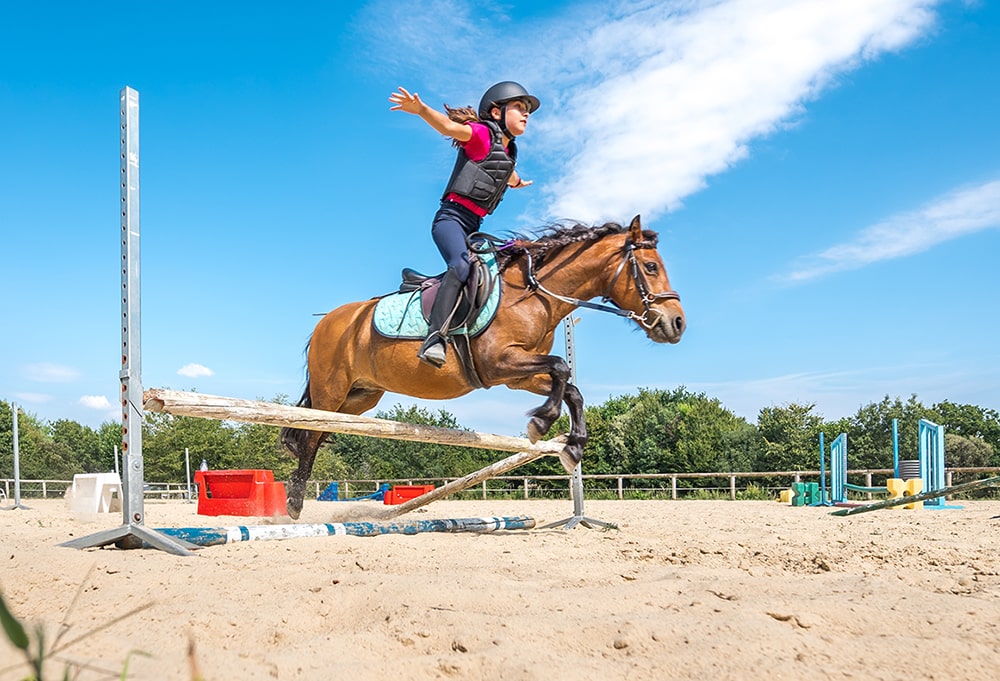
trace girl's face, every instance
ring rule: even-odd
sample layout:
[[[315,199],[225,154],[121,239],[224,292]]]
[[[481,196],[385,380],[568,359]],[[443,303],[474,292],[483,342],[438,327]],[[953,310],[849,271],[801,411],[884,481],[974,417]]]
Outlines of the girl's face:
[[[507,103],[506,108],[506,127],[514,137],[522,135],[525,131],[529,116],[529,109],[528,104],[519,100],[515,100]],[[494,108],[494,118],[499,120],[500,112],[500,108]]]

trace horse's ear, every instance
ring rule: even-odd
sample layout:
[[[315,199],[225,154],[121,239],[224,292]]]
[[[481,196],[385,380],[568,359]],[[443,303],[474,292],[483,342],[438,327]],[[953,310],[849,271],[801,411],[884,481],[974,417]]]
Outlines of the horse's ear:
[[[640,222],[640,215],[636,215],[632,220],[629,226],[629,234],[630,238],[633,243],[638,243],[643,240],[642,229]]]

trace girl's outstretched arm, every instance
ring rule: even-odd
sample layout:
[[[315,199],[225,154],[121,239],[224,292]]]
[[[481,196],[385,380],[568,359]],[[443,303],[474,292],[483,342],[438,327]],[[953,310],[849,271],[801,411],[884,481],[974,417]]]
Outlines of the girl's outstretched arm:
[[[399,110],[419,116],[433,128],[441,134],[455,139],[461,142],[466,142],[471,138],[472,132],[468,125],[453,121],[444,113],[431,108],[421,101],[418,93],[409,93],[404,87],[399,87],[397,92],[390,93],[389,101],[395,105],[390,108],[391,111]]]

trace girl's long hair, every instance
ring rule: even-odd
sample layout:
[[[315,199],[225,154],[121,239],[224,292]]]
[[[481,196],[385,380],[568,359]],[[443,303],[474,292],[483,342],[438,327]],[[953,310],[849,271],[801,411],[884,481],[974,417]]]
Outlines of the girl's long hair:
[[[474,121],[479,122],[480,120],[475,109],[469,106],[453,108],[445,104],[444,107],[450,120],[462,124]],[[458,147],[462,144],[454,139],[452,141],[453,146]]]

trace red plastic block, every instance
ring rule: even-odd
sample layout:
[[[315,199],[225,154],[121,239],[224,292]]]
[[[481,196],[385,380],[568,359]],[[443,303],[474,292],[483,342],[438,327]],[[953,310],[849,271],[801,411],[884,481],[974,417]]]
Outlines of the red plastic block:
[[[284,483],[274,481],[273,472],[269,470],[213,470],[195,472],[195,481],[198,485],[198,515],[273,516],[286,514],[286,495]]]
[[[386,492],[384,496],[384,504],[389,505],[399,504],[414,498],[418,497],[435,489],[435,485],[396,485]]]

